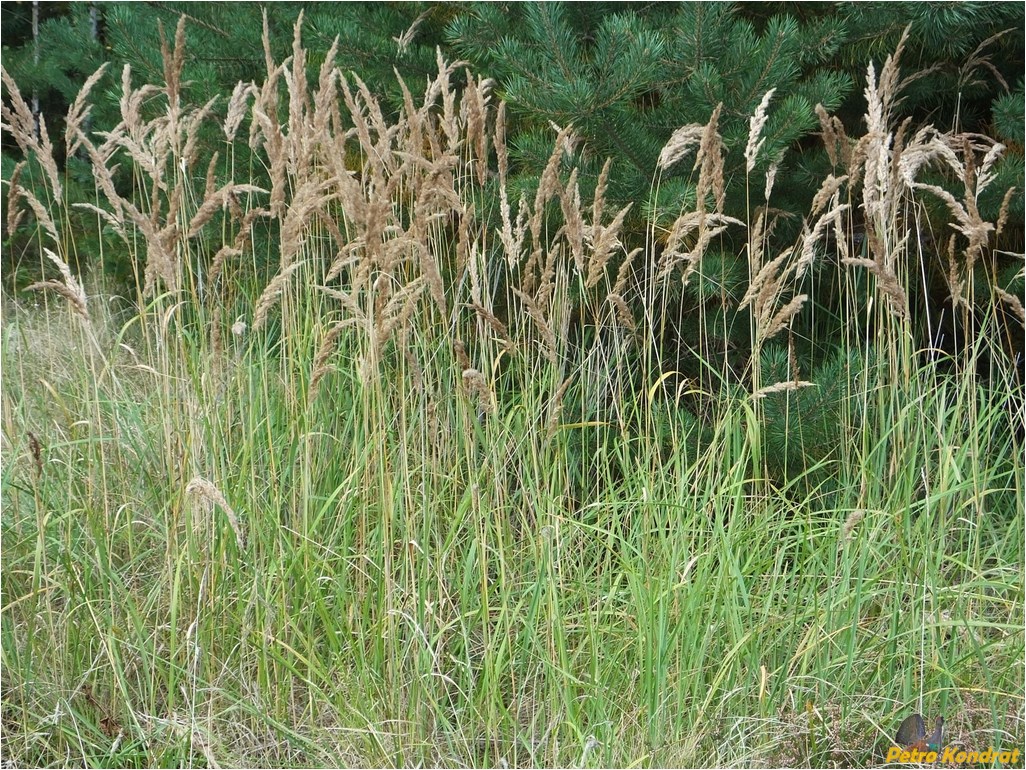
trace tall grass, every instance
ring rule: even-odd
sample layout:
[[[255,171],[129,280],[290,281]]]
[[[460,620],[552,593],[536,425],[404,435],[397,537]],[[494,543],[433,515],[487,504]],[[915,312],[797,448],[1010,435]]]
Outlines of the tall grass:
[[[628,254],[620,235],[627,211],[606,211],[608,165],[592,201],[584,201],[567,158],[574,130],[561,129],[535,191],[509,189],[504,110],[487,83],[440,59],[438,76],[392,120],[363,83],[337,70],[332,49],[311,88],[298,23],[292,58],[277,64],[268,51],[265,83],[240,85],[223,106],[183,103],[184,25],[164,50],[166,84],[138,86],[123,72],[122,123],[103,135],[83,131],[90,80],[68,119],[67,147],[92,159],[96,200],[66,202],[53,153],[8,77],[4,121],[50,198],[12,181],[11,202],[36,217],[39,247],[60,274],[33,287],[48,293],[45,313],[7,300],[3,332],[2,753],[14,762],[41,765],[814,765],[874,763],[907,712],[945,713],[949,740],[974,748],[1023,745],[1023,454],[1007,404],[977,383],[971,348],[946,372],[913,349],[902,261],[916,259],[914,222],[921,193],[942,197],[960,227],[962,250],[981,255],[992,237],[972,205],[999,150],[981,139],[892,129],[888,115],[898,88],[896,57],[867,85],[868,133],[858,140],[831,133],[839,165],[817,196],[802,242],[781,250],[773,241],[768,200],[744,223],[723,214],[723,151],[715,123],[684,128],[664,153],[663,167],[695,154],[699,206]],[[830,229],[846,250],[847,211],[861,204],[869,224],[866,252],[835,254],[848,265],[839,290],[857,294],[858,270],[873,275],[872,300],[847,303],[842,443],[817,466],[782,483],[766,474],[765,412],[816,383],[768,376],[758,349],[803,310]],[[700,274],[705,249],[728,228],[748,233],[754,372],[749,392],[719,388],[714,378],[667,391],[668,368],[654,351],[669,284]],[[70,267],[76,246],[65,228],[68,205],[85,206],[139,265],[131,312],[114,313],[104,293],[87,293]],[[917,172],[938,161],[966,177],[964,201],[918,179]],[[224,144],[204,169],[199,153],[207,131],[222,131]],[[682,387],[712,406],[701,419],[682,407]],[[115,167],[132,168],[131,197]],[[759,153],[757,119],[748,151]]]

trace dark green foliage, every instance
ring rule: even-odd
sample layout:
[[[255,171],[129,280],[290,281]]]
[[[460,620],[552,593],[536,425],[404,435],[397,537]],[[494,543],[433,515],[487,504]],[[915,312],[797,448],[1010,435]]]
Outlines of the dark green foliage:
[[[815,385],[769,394],[763,399],[765,456],[770,473],[780,481],[816,469],[809,481],[823,483],[837,475],[830,466],[846,458],[844,443],[849,435],[847,428],[860,421],[854,417],[858,404],[851,400],[851,388],[862,368],[861,362],[834,352],[806,378]],[[777,346],[763,350],[762,361],[767,382],[788,382],[794,379],[787,349]]]
[[[449,25],[447,37],[457,52],[500,80],[502,94],[519,120],[516,131],[526,134],[555,125],[572,125],[580,141],[578,161],[594,176],[606,157],[614,158],[609,194],[615,206],[635,203],[636,225],[643,228],[643,216],[672,217],[693,194],[686,162],[664,174],[658,200],[650,199],[659,153],[675,129],[689,123],[705,123],[718,104],[723,104],[720,127],[728,149],[728,190],[736,194],[728,209],[735,214],[745,212],[742,152],[748,136],[748,120],[768,90],[776,88],[755,185],[763,185],[762,174],[771,161],[780,161],[788,148],[819,125],[813,109],[817,101],[835,109],[853,84],[845,73],[814,67],[840,43],[840,26],[828,20],[803,25],[790,16],[773,17],[760,33],[729,4],[682,4],[674,7],[646,6],[634,11],[605,13],[586,4],[532,4],[508,6],[483,3],[472,5]],[[520,172],[535,177],[550,153],[521,154]],[[803,199],[808,191],[799,191],[795,198]]]
[[[1001,140],[1016,142],[1020,145],[1020,150],[1024,140],[1024,130],[1023,117],[1026,112],[1026,104],[1024,104],[1024,81],[1020,79],[1017,86],[1014,90],[995,99],[993,105],[994,127],[997,135]]]
[[[68,104],[77,94],[85,78],[106,60],[105,53],[98,39],[93,36],[89,4],[83,3],[67,4],[66,14],[47,19],[44,12],[37,46],[30,41],[18,48],[4,47],[4,66],[26,93],[35,91],[42,100],[61,98]],[[22,3],[18,13],[28,16],[29,12],[28,3]],[[14,10],[4,3],[4,14]],[[31,27],[24,31],[31,35]],[[9,42],[5,35],[5,43]]]
[[[399,69],[414,90],[426,75],[437,72],[435,45],[439,41],[437,28],[447,16],[446,8],[435,3],[342,3],[336,4],[274,3],[263,6],[248,3],[216,2],[198,4],[178,2],[153,5],[116,3],[104,4],[105,34],[113,58],[131,64],[140,77],[150,82],[160,82],[162,74],[157,20],[171,36],[181,13],[187,17],[188,56],[186,71],[192,98],[201,104],[216,94],[224,98],[238,81],[260,81],[266,74],[262,35],[262,12],[266,12],[271,54],[277,63],[291,55],[295,22],[303,14],[302,39],[308,51],[307,72],[314,78],[335,38],[339,39],[337,62],[345,73],[353,72],[398,104],[400,91],[395,81],[395,69]],[[399,41],[423,13],[410,43],[401,47]]]

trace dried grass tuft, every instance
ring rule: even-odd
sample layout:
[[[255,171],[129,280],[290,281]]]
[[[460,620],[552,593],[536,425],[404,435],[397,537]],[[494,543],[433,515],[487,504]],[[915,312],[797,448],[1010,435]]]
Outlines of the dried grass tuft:
[[[357,323],[356,319],[346,319],[334,324],[325,335],[314,357],[308,399],[308,403],[312,404],[317,398],[322,380],[331,370],[328,363],[336,349],[338,339],[346,328]]]
[[[200,503],[208,513],[214,505],[219,506],[224,512],[235,535],[239,550],[245,550],[246,544],[246,538],[238,516],[234,510],[228,503],[223,494],[213,483],[201,477],[194,477],[186,487],[186,495]]]
[[[104,63],[86,80],[69,109],[66,117],[65,140],[67,158],[75,155],[81,147],[85,138],[84,127],[88,121],[91,108],[87,103],[88,96],[107,69],[108,63]]]
[[[269,313],[277,303],[290,278],[305,262],[298,261],[281,270],[262,292],[255,306],[254,318],[252,327],[254,331],[260,330],[266,322]]]
[[[657,163],[657,169],[666,170],[680,161],[694,148],[700,144],[705,131],[705,126],[701,124],[689,124],[676,129],[660,153]]]
[[[46,233],[56,245],[60,245],[62,241],[55,224],[48,210],[38,198],[27,188],[23,187],[19,187],[19,194],[29,205],[32,210],[36,220]]]
[[[851,168],[852,150],[851,141],[847,136],[842,122],[835,116],[829,115],[822,104],[817,104],[815,110],[821,126],[821,137],[832,167],[836,168],[840,165],[845,168]]]
[[[58,206],[63,204],[63,190],[53,148],[49,138],[45,122],[40,115],[38,122],[38,128],[36,119],[13,79],[5,69],[0,66],[0,79],[7,90],[11,105],[10,109],[6,104],[0,105],[0,129],[5,130],[12,135],[25,158],[34,155],[45,173],[54,201]]]
[[[468,368],[463,370],[461,379],[463,390],[471,400],[475,401],[479,410],[484,414],[494,414],[496,410],[495,397],[490,388],[486,377],[478,370],[474,368]]]
[[[995,292],[998,297],[1009,306],[1010,309],[1023,325],[1026,325],[1026,311],[1020,298],[1000,288],[996,288]]]
[[[63,283],[56,281],[43,281],[34,283],[28,286],[25,290],[36,290],[47,289],[52,290],[64,297],[68,302],[73,311],[87,326],[91,326],[91,322],[86,295],[82,286],[72,273],[69,266],[55,253],[49,249],[44,247],[44,255],[58,267],[63,279]]]
[[[18,204],[21,193],[20,181],[21,175],[27,165],[27,161],[21,161],[15,166],[8,184],[8,190],[6,198],[6,225],[8,236],[16,230],[24,215],[24,211]]]
[[[1008,188],[1002,200],[999,210],[999,214],[996,225],[995,234],[995,242],[999,242],[1004,229],[1007,224],[1011,201],[1017,188],[1013,186]]]
[[[855,529],[858,525],[865,517],[866,511],[861,509],[854,509],[849,514],[842,526],[842,542],[850,542]]]
[[[764,145],[766,139],[760,138],[763,129],[768,119],[768,105],[776,89],[774,88],[766,92],[755,112],[749,119],[750,125],[749,135],[744,154],[746,161],[746,170],[750,175],[755,167],[756,157]]]
[[[808,387],[815,387],[817,384],[809,381],[786,381],[767,386],[760,389],[752,394],[753,399],[758,400],[773,394],[783,392],[789,392]]]

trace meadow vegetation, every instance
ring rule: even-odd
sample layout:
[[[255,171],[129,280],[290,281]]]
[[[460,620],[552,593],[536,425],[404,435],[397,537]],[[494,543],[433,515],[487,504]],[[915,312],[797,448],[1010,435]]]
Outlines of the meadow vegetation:
[[[724,214],[725,179],[718,116],[680,128],[661,152],[652,198],[669,169],[692,168],[696,198],[634,248],[620,235],[628,209],[607,204],[608,174],[584,197],[573,166],[574,126],[554,129],[550,157],[532,195],[511,192],[505,109],[487,81],[442,58],[426,88],[398,81],[405,105],[394,118],[359,78],[340,72],[333,49],[310,84],[299,22],[291,57],[278,63],[267,45],[266,78],[201,106],[183,100],[184,25],[164,47],[164,83],[139,85],[129,67],[122,73],[119,125],[89,130],[90,78],[68,113],[64,156],[89,159],[95,196],[71,201],[50,138],[6,73],[3,125],[25,156],[7,191],[8,231],[31,222],[48,277],[3,304],[2,756],[26,765],[561,765],[864,765],[876,762],[909,711],[946,715],[947,741],[975,749],[1024,745],[1024,502],[1020,382],[1015,360],[992,353],[1023,328],[1021,296],[973,283],[1009,220],[983,221],[976,206],[1005,147],[983,136],[895,123],[891,111],[902,89],[898,52],[865,73],[866,132],[852,137],[823,109],[819,116],[834,172],[823,179],[796,241],[777,238],[772,173],[747,186],[748,219]],[[752,346],[740,378],[711,361],[700,374],[681,373],[662,354],[685,286],[717,281],[703,258],[727,236],[742,243],[749,279],[739,288]],[[954,226],[943,234],[952,307],[976,332],[952,352],[918,346],[908,281],[924,273],[923,207],[940,203]],[[83,216],[130,253],[136,270],[132,296],[113,296],[99,273],[83,275],[69,219]],[[790,336],[812,293],[832,293],[845,345],[816,365],[832,371],[823,389]],[[746,159],[753,170],[772,92],[750,122]]]

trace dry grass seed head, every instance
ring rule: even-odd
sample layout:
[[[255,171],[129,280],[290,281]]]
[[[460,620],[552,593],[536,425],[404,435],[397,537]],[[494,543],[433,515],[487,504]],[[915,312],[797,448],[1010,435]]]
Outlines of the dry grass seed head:
[[[252,126],[256,131],[256,136],[261,137],[263,148],[268,160],[268,166],[271,184],[270,209],[274,217],[281,218],[286,205],[287,177],[286,159],[284,138],[278,124],[264,109],[263,101],[253,106],[252,113],[253,118]],[[251,147],[257,150],[257,144],[251,141]]]
[[[716,211],[721,214],[725,199],[724,152],[722,138],[718,130],[718,121],[724,104],[719,103],[713,112],[703,132],[695,165],[701,164],[701,168],[696,193],[699,211],[704,211],[704,200],[707,193],[712,190]]]
[[[850,258],[850,251],[848,243],[848,238],[849,234],[846,228],[846,217],[841,215],[845,212],[838,211],[833,220],[834,236],[834,241],[839,259],[843,262],[844,259]]]
[[[767,170],[764,189],[764,199],[767,203],[770,199],[776,176],[780,165],[779,161],[772,162]]]
[[[214,104],[220,97],[214,96],[198,110],[191,112],[183,123],[186,140],[181,156],[187,169],[191,169],[198,159],[199,154],[200,126],[212,112]]]
[[[824,181],[813,200],[810,212],[811,216],[815,217],[821,212],[828,202],[834,199],[834,205],[836,205],[836,196],[841,186],[849,179],[845,176],[836,177],[831,173]]]
[[[467,268],[470,257],[477,244],[477,239],[471,232],[471,226],[475,219],[476,209],[474,203],[470,204],[462,208],[458,215],[456,250],[456,275],[462,275]],[[475,294],[475,300],[480,299]]]
[[[900,188],[901,176],[900,171],[901,159],[906,149],[905,136],[911,124],[911,119],[910,117],[903,120],[893,138],[891,148],[889,189],[893,190],[896,199]]]
[[[760,335],[762,340],[766,340],[774,336],[778,333],[789,323],[792,318],[798,314],[809,297],[805,294],[801,294],[795,296],[784,306],[766,323],[760,327]]]
[[[452,344],[452,349],[461,370],[464,370],[472,368],[472,363],[467,352],[465,346],[461,339],[455,339]]]
[[[516,348],[515,344],[505,324],[486,308],[476,302],[469,304],[478,316],[492,329],[499,339],[505,352],[512,354]]]
[[[584,260],[584,226],[579,186],[577,181],[578,169],[573,169],[565,187],[561,186],[558,191],[564,224],[564,233],[569,244],[572,257],[579,273],[583,273],[585,269]]]
[[[291,265],[293,258],[302,250],[304,243],[304,234],[311,222],[317,221],[316,212],[321,211],[334,199],[334,193],[326,192],[333,180],[319,180],[315,178],[310,178],[301,183],[285,213],[280,230],[280,268],[285,269]]]
[[[498,234],[506,257],[507,263],[511,269],[520,263],[523,244],[526,233],[526,200],[522,194],[518,208],[517,218],[515,225],[512,217],[507,184],[508,158],[505,140],[505,103],[500,103],[496,120],[495,137],[495,145],[498,159],[499,179],[500,213],[502,224]]]
[[[957,236],[953,234],[949,238],[946,251],[946,258],[948,270],[945,276],[953,309],[957,309],[963,301],[962,290],[962,285],[959,273],[959,267],[955,256],[956,252]]]
[[[847,543],[852,539],[852,535],[855,529],[865,516],[866,511],[862,509],[856,509],[851,511],[842,526],[842,540]]]
[[[557,347],[555,335],[539,304],[527,294],[513,287],[513,292],[522,302],[539,333],[543,354],[550,363],[555,366],[557,362],[556,351]]]
[[[35,119],[31,110],[23,98],[17,85],[5,68],[0,67],[0,79],[6,89],[11,103],[11,108],[4,104],[0,104],[0,117],[2,117],[2,128],[10,133],[18,145],[23,155],[28,156],[34,152],[38,152],[38,139],[36,135]]]
[[[1007,304],[1013,313],[1024,326],[1026,326],[1026,311],[1020,298],[1000,288],[996,288],[995,293],[1001,300]]]
[[[186,494],[201,504],[209,512],[214,504],[219,506],[224,512],[235,535],[239,549],[244,549],[246,540],[237,514],[227,502],[222,492],[211,482],[201,477],[194,477],[186,487]]]
[[[656,280],[660,281],[668,279],[676,267],[687,258],[687,253],[684,249],[689,238],[699,227],[704,215],[698,210],[684,213],[675,220],[669,231],[664,248],[657,265]]]
[[[612,292],[607,295],[607,301],[613,305],[615,315],[620,324],[626,328],[633,334],[637,332],[637,326],[630,308],[622,295],[616,292]]]
[[[996,229],[993,224],[982,220],[976,207],[973,192],[967,192],[963,202],[959,202],[951,193],[937,185],[911,181],[909,187],[930,192],[944,202],[955,220],[951,225],[953,229],[963,234],[968,241],[965,252],[970,268],[981,255],[989,243],[990,233]],[[965,167],[965,181],[971,188],[972,166],[968,162]]]
[[[338,339],[346,328],[359,322],[351,318],[336,323],[329,329],[317,350],[314,357],[308,399],[308,403],[312,404],[317,398],[322,380],[331,370],[328,363],[336,348]]]
[[[415,105],[412,94],[398,70],[394,69],[393,71],[402,93],[403,101],[399,120],[403,130],[400,140],[400,144],[419,156],[424,143],[423,134],[426,126],[429,122],[430,112],[426,105],[419,108]]]
[[[752,394],[753,399],[758,400],[775,393],[794,391],[806,387],[813,387],[817,385],[809,381],[797,381],[791,380],[789,381],[776,383],[762,388]]]
[[[761,268],[753,279],[740,304],[739,310],[751,305],[758,323],[764,326],[769,316],[772,306],[781,292],[786,279],[790,274],[792,268],[784,266],[793,252],[793,248],[788,248]]]
[[[61,240],[53,220],[48,210],[28,188],[19,187],[19,194],[29,205],[33,212],[37,221],[51,238],[55,244],[60,244]]]
[[[128,236],[123,226],[123,220],[119,220],[114,214],[89,203],[73,203],[72,207],[92,212],[104,220],[111,229],[126,245],[131,245]]]
[[[698,229],[697,237],[689,251],[682,253],[675,250],[672,254],[672,263],[668,263],[663,269],[670,272],[676,264],[685,263],[685,267],[682,277],[682,282],[686,285],[699,265],[713,239],[724,233],[729,225],[745,225],[740,220],[721,214],[709,214],[702,211],[696,211],[686,215]],[[669,274],[664,275],[661,271],[660,276],[665,277]]]
[[[496,151],[500,190],[504,190],[506,186],[506,182],[508,174],[508,150],[506,142],[506,106],[504,101],[501,101],[498,106],[493,134],[494,138],[494,146]]]
[[[232,143],[239,128],[249,109],[248,98],[258,91],[253,83],[244,83],[239,81],[234,88],[227,107],[225,120],[222,126],[227,142]]]
[[[325,286],[318,286],[317,289],[340,302],[341,305],[352,315],[355,320],[361,324],[367,324],[367,316],[363,308],[359,302],[357,293],[355,291],[348,293],[332,288]]]
[[[456,89],[452,88],[450,82],[451,75],[458,68],[466,66],[466,62],[461,61],[450,64],[445,63],[440,46],[436,51],[436,61],[439,73],[434,83],[433,93],[442,100],[442,113],[439,117],[439,124],[446,137],[448,145],[447,150],[454,154],[458,154],[461,135],[456,107]]]
[[[15,231],[24,215],[24,210],[17,204],[20,196],[20,177],[27,163],[26,161],[20,161],[15,166],[8,184],[6,221],[7,233],[8,237]]]
[[[645,250],[641,247],[637,247],[626,255],[625,259],[621,261],[613,288],[612,293],[622,297],[626,294],[628,282],[632,275],[633,260]]]
[[[420,26],[432,13],[432,9],[428,9],[416,17],[407,30],[399,37],[392,37],[392,39],[397,45],[397,51],[400,56],[405,55],[409,46],[413,41],[417,31]]]
[[[319,72],[317,88],[313,100],[313,116],[311,132],[314,141],[322,142],[325,147],[329,147],[331,143],[328,139],[333,121],[338,113],[338,91],[336,86],[339,73],[336,67],[336,61],[340,38],[336,36],[323,61]]]
[[[436,251],[428,242],[415,242],[415,250],[418,256],[422,276],[426,279],[429,292],[443,319],[448,320],[449,314],[443,281]]]
[[[54,159],[54,154],[43,117],[39,116],[38,121],[23,98],[15,82],[6,70],[0,67],[0,79],[6,88],[13,110],[5,104],[0,105],[0,127],[11,134],[25,157],[34,155],[45,173],[50,187],[50,191],[57,205],[63,205],[63,190],[57,165]]]
[[[118,167],[110,168],[108,164],[116,151],[113,146],[105,144],[98,148],[88,141],[84,141],[84,146],[89,157],[94,180],[113,210],[112,215],[120,222],[124,222],[124,200],[117,191],[114,182],[114,175]]]
[[[912,25],[908,24],[905,28],[893,53],[888,56],[880,73],[879,88],[879,95],[881,104],[884,108],[882,125],[886,127],[891,109],[898,104],[897,97],[902,89],[911,80],[901,81],[899,63],[906,43],[909,37]]]
[[[392,141],[398,133],[399,126],[389,126],[385,118],[378,99],[372,93],[364,81],[354,74],[353,78],[357,86],[361,102],[369,120],[366,134],[369,139],[369,129],[373,129],[376,138],[376,142],[364,146],[364,151],[368,153],[383,172],[394,172],[396,168],[392,151]]]
[[[486,378],[479,370],[472,368],[463,369],[461,379],[463,388],[468,397],[476,401],[478,408],[486,414],[493,414],[495,410],[495,400]]]
[[[701,124],[689,124],[676,129],[660,153],[657,163],[657,170],[665,170],[678,162],[685,157],[690,150],[700,144],[706,127]]]
[[[38,119],[40,149],[37,156],[40,164],[48,177],[55,203],[59,206],[63,206],[63,189],[60,179],[60,174],[54,156],[53,147],[49,137],[45,119],[40,115]]]
[[[397,329],[406,328],[415,310],[420,296],[427,287],[427,278],[422,274],[390,296],[387,302],[380,309],[376,308],[374,338],[375,360],[380,360],[385,346]],[[383,291],[379,296],[386,296]]]
[[[140,147],[146,143],[148,134],[152,133],[164,120],[148,122],[143,119],[142,112],[144,103],[153,95],[160,93],[160,89],[152,85],[144,85],[137,89],[133,89],[131,83],[131,67],[127,64],[122,68],[121,85],[122,92],[119,102],[121,121],[112,131],[107,133],[107,142],[129,148],[133,146]],[[131,142],[126,141],[126,136],[131,138]]]
[[[836,116],[829,115],[822,104],[817,104],[815,110],[820,123],[821,131],[821,137],[831,164],[835,168],[840,164],[847,167],[851,152],[850,147],[850,141],[846,134],[843,124]]]
[[[758,273],[762,266],[768,234],[765,230],[766,208],[761,208],[757,210],[755,221],[749,232],[749,236],[747,245],[750,274],[754,275]]]
[[[849,209],[849,204],[840,204],[837,198],[837,190],[834,194],[833,208],[821,216],[812,230],[808,230],[807,225],[803,225],[803,236],[801,253],[796,266],[798,279],[803,277],[808,268],[812,263],[815,257],[815,246],[824,235],[828,226],[838,222],[843,213]]]
[[[976,198],[998,177],[993,167],[1002,156],[1007,148],[1004,144],[994,142],[986,151],[983,159],[978,170],[975,188],[973,192]]]
[[[158,27],[164,71],[165,88],[170,108],[170,115],[173,125],[180,106],[180,97],[182,82],[181,78],[184,65],[185,41],[185,28],[186,16],[181,15],[176,26],[173,50],[169,50],[162,23],[158,22]]]
[[[996,225],[995,236],[995,244],[999,241],[1006,225],[1008,220],[1011,201],[1017,188],[1013,186],[1007,189],[1004,195],[999,209],[999,213]]]
[[[285,69],[284,74],[289,101],[289,116],[288,151],[290,163],[293,173],[301,178],[306,178],[305,170],[311,159],[307,151],[306,135],[304,130],[309,109],[309,92],[306,74],[306,52],[302,45],[302,28],[304,13],[301,9],[293,26],[293,40],[291,62],[291,70]]]
[[[571,131],[571,126],[567,126],[559,131],[553,146],[553,150],[539,179],[529,226],[533,242],[536,249],[541,246],[541,232],[546,203],[560,191],[559,169],[565,149],[565,142]]]
[[[547,409],[548,415],[546,421],[546,438],[550,440],[555,433],[559,426],[559,422],[563,407],[563,399],[572,381],[572,377],[567,377],[562,382],[557,390],[549,400]]]
[[[877,288],[884,296],[889,308],[900,318],[908,318],[909,314],[907,296],[896,275],[884,264],[874,259],[858,258],[841,259],[843,264],[858,267],[864,267],[877,278]],[[904,240],[907,240],[907,233]]]
[[[271,52],[270,34],[269,29],[268,16],[266,8],[262,8],[262,32],[261,39],[265,62],[265,68],[268,76],[277,69]]]
[[[225,244],[214,256],[208,276],[209,285],[216,285],[227,259],[241,256],[248,245],[251,237],[253,225],[257,218],[270,216],[269,209],[255,208],[247,211],[243,217],[238,231],[232,244]]]
[[[760,137],[768,118],[768,105],[776,89],[774,88],[766,92],[756,110],[750,118],[750,130],[744,154],[746,161],[746,171],[750,174],[754,169],[757,155],[764,145],[765,139]]]
[[[559,234],[557,233],[554,244],[544,252],[545,260],[537,290],[535,294],[535,300],[539,307],[545,308],[549,306],[555,291],[556,281],[563,271],[558,270],[562,262],[563,256],[563,244],[558,242]]]
[[[207,199],[216,193],[217,173],[217,163],[220,157],[219,151],[215,151],[212,155],[208,163],[207,171],[205,176],[204,191],[201,201],[200,208]]]
[[[484,187],[488,178],[488,138],[486,127],[488,89],[491,82],[480,77],[475,80],[468,70],[467,75],[468,86],[464,91],[461,104],[461,112],[465,112],[466,135],[468,146],[473,148],[476,162],[476,174],[478,186]]]
[[[25,289],[29,290],[51,289],[65,298],[77,316],[88,325],[91,324],[86,295],[82,286],[72,273],[69,266],[54,252],[44,246],[44,253],[47,258],[58,267],[63,279],[63,283],[55,281],[45,281],[34,283]]]
[[[203,227],[211,220],[218,210],[223,210],[227,205],[227,201],[231,196],[241,193],[266,193],[267,191],[253,185],[240,185],[230,182],[219,189],[208,193],[196,213],[190,221],[186,233],[186,238],[192,238],[199,234]]]
[[[300,261],[292,264],[280,271],[264,290],[259,297],[254,310],[253,330],[258,331],[266,322],[269,312],[276,305],[292,274],[305,263]]]
[[[90,92],[106,71],[109,63],[104,63],[87,79],[69,108],[66,119],[65,138],[66,154],[69,158],[75,155],[80,147],[84,136],[84,126],[89,117],[91,107],[87,102]]]
[[[628,204],[617,213],[612,221],[607,227],[596,222],[592,224],[591,232],[592,238],[591,248],[592,252],[589,260],[585,288],[590,289],[597,285],[605,274],[606,267],[615,249],[623,246],[618,237],[626,216],[634,204]]]

